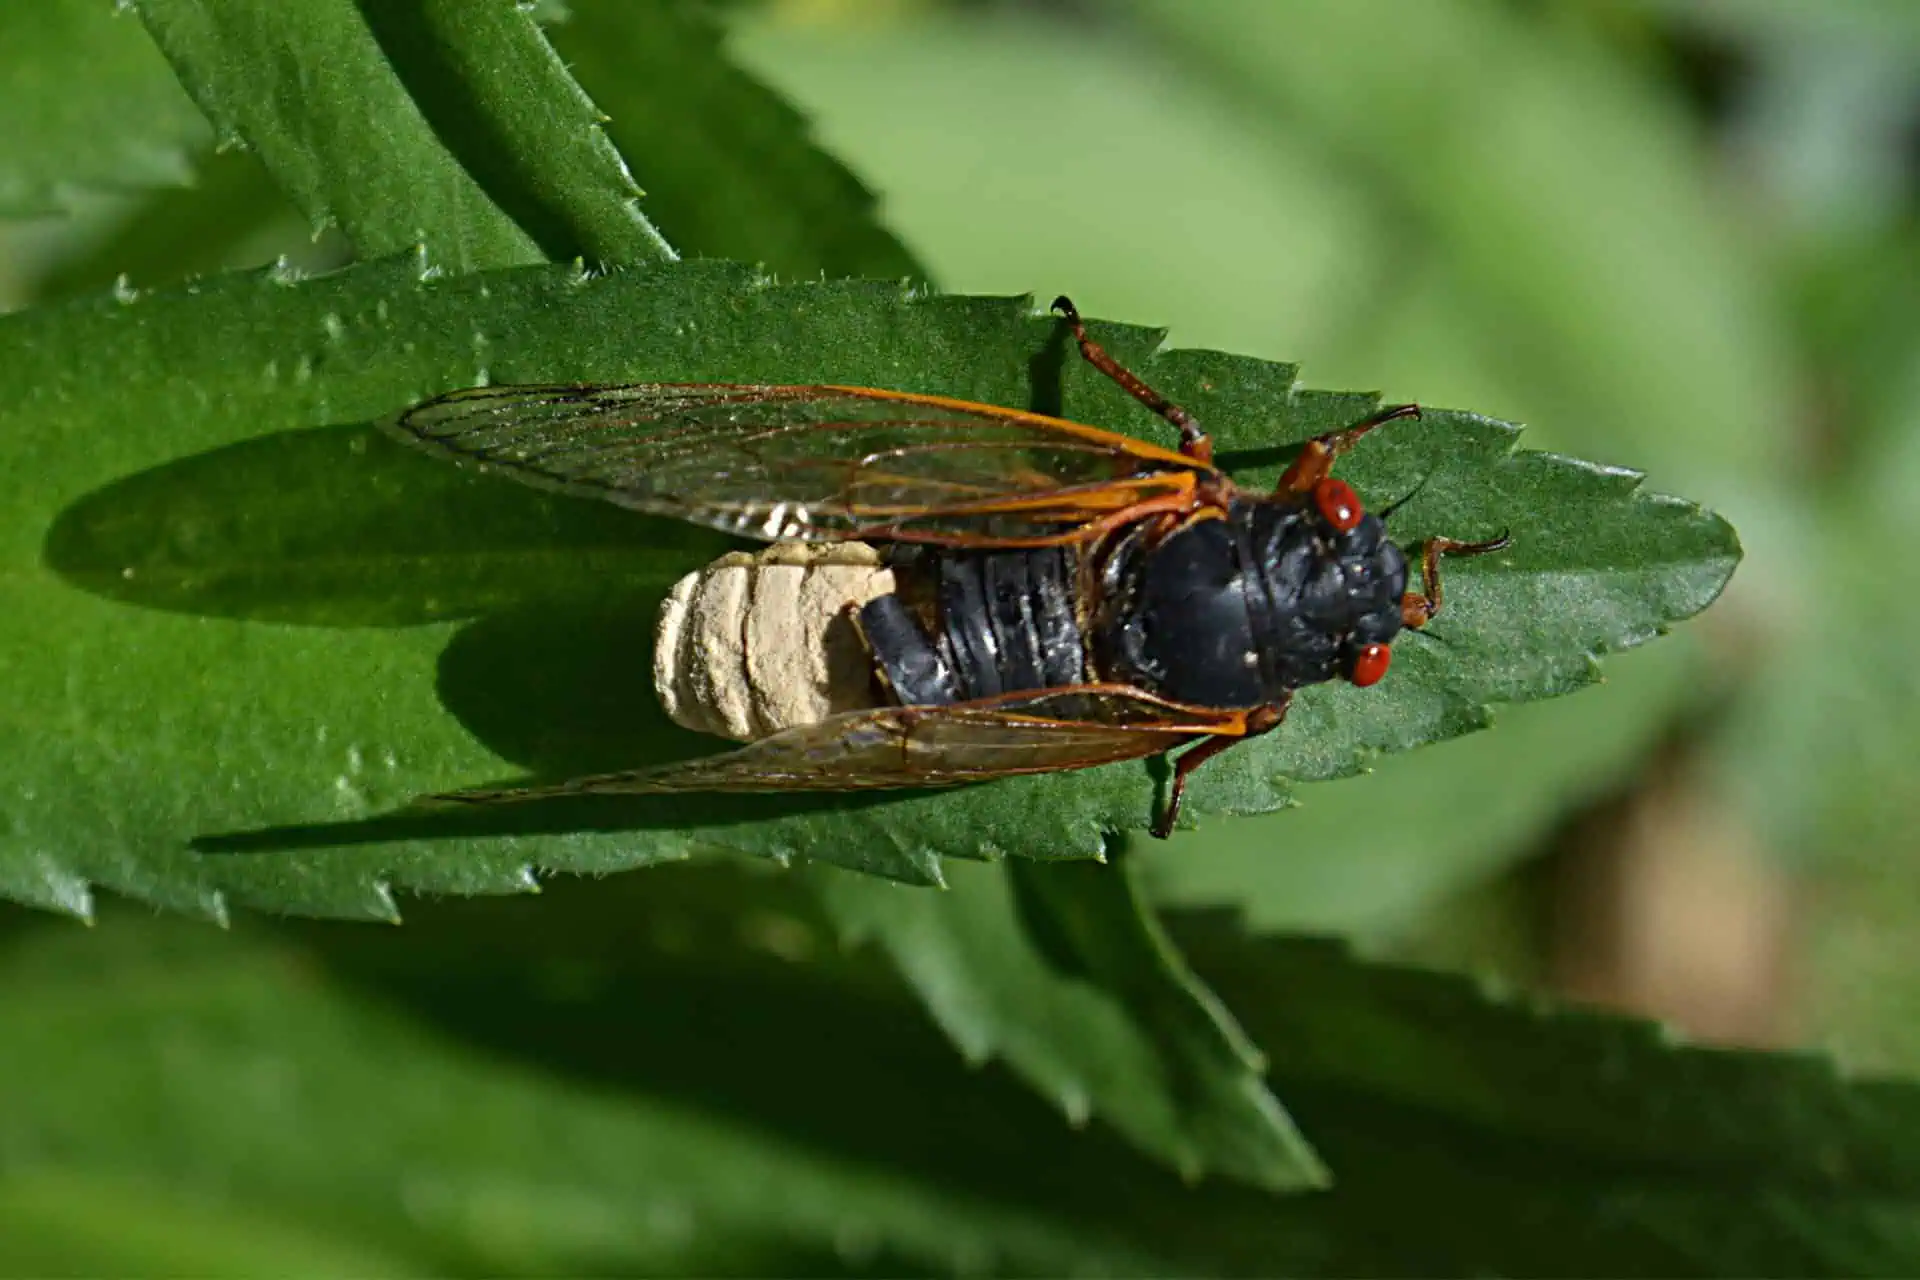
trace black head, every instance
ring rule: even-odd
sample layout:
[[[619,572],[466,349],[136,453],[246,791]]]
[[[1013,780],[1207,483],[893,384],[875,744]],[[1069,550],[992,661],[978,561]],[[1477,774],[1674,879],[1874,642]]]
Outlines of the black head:
[[[1361,688],[1376,683],[1387,673],[1391,658],[1390,644],[1404,624],[1400,598],[1405,589],[1407,566],[1405,554],[1386,536],[1385,521],[1424,487],[1426,480],[1375,515],[1365,511],[1357,494],[1343,479],[1324,475],[1307,494],[1309,511],[1339,564],[1357,610],[1340,644],[1338,675]],[[1379,587],[1391,587],[1390,597]]]
[[[1292,688],[1339,678],[1364,687],[1385,675],[1392,642],[1403,625],[1400,603],[1408,577],[1406,557],[1388,537],[1380,517],[1360,511],[1357,498],[1330,511],[1314,494],[1304,503],[1274,503],[1255,517],[1255,544],[1266,588],[1264,615],[1257,625],[1274,666],[1270,681]]]
[[[1408,579],[1408,562],[1402,551],[1387,535],[1383,519],[1370,513],[1362,516],[1352,529],[1342,532],[1327,530],[1331,555],[1337,564],[1348,607],[1348,625],[1340,643],[1339,676],[1362,688],[1377,682],[1386,674],[1391,659],[1390,645],[1404,626],[1401,603]]]

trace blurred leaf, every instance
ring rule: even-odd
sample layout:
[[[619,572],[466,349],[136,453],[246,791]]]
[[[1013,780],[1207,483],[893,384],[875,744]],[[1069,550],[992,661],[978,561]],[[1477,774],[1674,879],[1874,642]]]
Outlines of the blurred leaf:
[[[423,280],[418,262],[393,261],[297,285],[273,274],[221,279],[137,300],[107,299],[0,319],[0,437],[15,442],[13,638],[7,641],[18,775],[0,876],[9,895],[84,913],[89,881],[215,916],[228,896],[288,911],[390,917],[389,881],[439,893],[520,892],[531,864],[606,872],[717,845],[780,859],[803,855],[922,882],[937,881],[942,855],[1094,856],[1103,831],[1145,825],[1155,803],[1152,764],[1029,778],[944,795],[624,797],[364,821],[415,792],[486,780],[504,756],[546,778],[684,756],[703,740],[663,724],[635,652],[659,594],[717,542],[696,532],[450,470],[354,426],[433,391],[491,380],[843,380],[1048,408],[1140,429],[1138,407],[1064,351],[1061,327],[1017,300],[927,298],[863,283],[775,287],[725,263],[585,278],[561,267]],[[1484,723],[1486,702],[1552,696],[1592,682],[1597,652],[1632,646],[1711,601],[1739,555],[1728,526],[1680,501],[1635,492],[1635,476],[1513,449],[1511,427],[1438,411],[1370,438],[1344,469],[1365,495],[1420,493],[1396,518],[1397,536],[1514,534],[1512,550],[1457,566],[1443,622],[1406,643],[1383,690],[1319,687],[1298,698],[1286,730],[1230,753],[1197,775],[1190,813],[1270,809],[1284,797],[1277,779],[1349,774],[1371,755],[1459,734]],[[1370,398],[1294,391],[1292,368],[1200,351],[1153,354],[1150,334],[1103,326],[1119,354],[1210,422],[1226,465],[1256,485],[1271,481],[1290,443],[1360,417]],[[294,848],[380,841],[407,847],[294,853]],[[116,352],[115,379],[102,382],[92,352]]]
[[[301,249],[304,256],[318,256],[305,229],[255,155],[238,149],[198,156],[191,185],[155,191],[126,211],[103,236],[51,265],[31,285],[36,300],[60,299],[109,290],[123,279],[134,286],[149,287],[172,284],[191,276],[259,264],[235,259],[251,241],[269,239],[279,248]],[[289,221],[299,228],[286,234]]]
[[[794,920],[775,921],[782,879],[704,866],[596,885],[559,885],[551,899],[426,906],[408,930],[299,929],[305,950],[123,914],[89,937],[43,925],[13,942],[0,973],[0,1033],[10,1047],[8,1084],[36,1101],[0,1116],[11,1176],[109,1179],[287,1221],[324,1223],[336,1239],[440,1260],[443,1273],[782,1274],[858,1271],[988,1274],[1905,1274],[1920,1260],[1915,1086],[1838,1080],[1822,1060],[1675,1047],[1642,1022],[1505,1005],[1460,979],[1354,962],[1329,944],[1249,940],[1222,919],[1187,918],[1178,933],[1275,1060],[1275,1079],[1339,1177],[1333,1192],[1282,1199],[1216,1180],[1190,1189],[1093,1128],[1074,1134],[997,1070],[965,1071],[907,1003],[849,973]]]
[[[619,0],[573,0],[569,19],[548,33],[556,49],[610,117],[605,126],[647,186],[647,209],[684,254],[755,261],[790,279],[818,274],[894,278],[925,275],[905,248],[876,220],[873,195],[835,159],[808,140],[803,119],[780,98],[727,60],[712,20],[700,9],[672,2],[636,8]]]
[[[810,878],[846,943],[876,940],[969,1061],[978,1064],[1000,1055],[1077,1125],[1099,1117],[1191,1181],[1213,1171],[1279,1191],[1324,1186],[1325,1171],[1262,1082],[1263,1059],[1211,994],[1186,968],[1118,865],[1008,863],[1001,867],[949,866],[949,891],[936,894],[825,869]]]
[[[959,1197],[923,1172],[909,1177],[830,1138],[823,1142],[711,1104],[672,1086],[597,1088],[479,1053],[337,987],[296,952],[247,939],[122,917],[100,934],[44,933],[15,948],[0,976],[0,1036],[8,1045],[8,1092],[37,1100],[0,1118],[9,1178],[67,1174],[116,1180],[132,1195],[219,1195],[243,1209],[320,1229],[369,1251],[391,1241],[456,1273],[770,1274],[770,1259],[884,1253],[933,1271],[963,1270],[966,1257],[1006,1260],[1018,1274],[1151,1270],[1137,1255],[1004,1199]],[[648,1036],[669,1061],[698,1047],[700,1029],[663,1027]],[[884,1034],[857,1039],[865,1053],[885,1053]],[[150,1272],[163,1255],[146,1253],[133,1269]],[[459,990],[465,974],[448,972],[449,990]]]
[[[219,1277],[439,1275],[419,1260],[347,1240],[319,1224],[293,1227],[260,1214],[238,1210],[204,1187],[201,1195],[127,1179],[38,1170],[23,1174],[12,1171],[0,1179],[0,1276],[30,1278],[118,1275]]]
[[[1917,464],[1908,457],[1916,396],[1920,386],[1912,361],[1920,350],[1920,292],[1904,286],[1920,274],[1920,218],[1889,233],[1809,237],[1791,250],[1782,272],[1799,325],[1796,337],[1819,369],[1819,394],[1803,432],[1803,449],[1812,453],[1818,485],[1811,492],[1835,506],[1842,519],[1855,514],[1863,491],[1870,496],[1872,519],[1904,519],[1899,483],[1888,484],[1887,476],[1906,473]]]
[[[337,224],[364,259],[409,250],[425,242],[441,267],[454,270],[540,261],[542,255],[533,240],[492,201],[440,139],[352,0],[318,0],[292,7],[269,0],[129,0],[222,140],[253,149],[316,231]]]
[[[676,256],[639,209],[639,190],[601,126],[603,116],[568,72],[522,4],[473,5],[466,0],[387,0],[359,6],[363,17],[438,140],[552,260],[645,261]],[[433,228],[449,235],[471,211],[439,210]],[[637,10],[631,24],[645,26],[656,20],[653,9]]]
[[[1810,1037],[1866,1067],[1920,1073],[1920,864],[1912,834],[1920,824],[1920,794],[1913,785],[1914,761],[1920,757],[1920,675],[1912,661],[1912,638],[1920,628],[1920,598],[1889,578],[1889,569],[1920,534],[1913,494],[1920,481],[1920,328],[1907,324],[1903,342],[1861,334],[1861,341],[1888,357],[1870,373],[1865,363],[1840,383],[1833,443],[1818,460],[1838,469],[1827,478],[1824,518],[1803,541],[1811,590],[1803,608],[1773,621],[1781,634],[1770,664],[1719,738],[1720,779],[1747,819],[1798,874],[1805,959],[1798,979],[1799,1017]],[[1865,255],[1852,263],[1861,292],[1877,296],[1879,261]],[[1872,323],[1859,313],[1825,337],[1834,343]],[[1894,326],[1914,305],[1908,297],[1877,320]]]
[[[1871,43],[1883,48],[1904,49],[1911,55],[1920,55],[1920,11],[1905,0],[1742,0],[1738,3],[1699,4],[1696,0],[1637,0],[1637,4],[1669,20],[1729,36],[1803,42],[1843,39]]]
[[[1374,278],[1400,240],[1311,155],[1267,149],[1268,134],[1197,79],[1169,74],[1157,51],[1112,22],[1042,21],[1032,5],[909,8],[882,22],[782,22],[762,6],[730,16],[727,47],[732,56],[807,112],[824,144],[884,192],[887,217],[944,287],[961,293],[1068,292],[1089,313],[1135,315],[1170,325],[1178,345],[1216,347],[1276,358],[1313,351],[1312,369],[1328,355],[1326,334],[1350,322],[1375,323],[1382,304]],[[582,78],[599,93],[598,81],[583,67]],[[1369,387],[1380,372],[1362,366]]]
[[[1339,1238],[1345,1250],[1311,1269],[1338,1274],[1908,1274],[1920,1265],[1920,1165],[1912,1135],[1920,1123],[1920,1087],[1900,1082],[1846,1080],[1826,1059],[1680,1046],[1653,1024],[1592,1013],[1505,1002],[1465,979],[1391,966],[1356,964],[1338,944],[1243,938],[1223,920],[1190,918],[1175,933],[1197,966],[1272,1058],[1275,1082],[1337,1177],[1333,1195],[1310,1202],[1316,1229]]]
[[[136,23],[101,0],[36,0],[0,6],[0,118],[8,123],[0,133],[0,217],[66,212],[73,197],[82,190],[126,190],[182,184],[191,172],[189,157],[207,144],[207,126]]]
[[[1543,420],[1584,443],[1602,438],[1634,460],[1730,499],[1774,484],[1789,473],[1787,414],[1794,402],[1796,366],[1768,319],[1761,274],[1742,257],[1694,162],[1683,117],[1658,91],[1577,38],[1574,27],[1542,21],[1530,11],[1462,0],[1405,6],[1386,0],[1322,0],[1285,6],[1238,0],[1202,6],[1141,0],[1134,7],[1150,35],[1273,131],[1313,135],[1435,254],[1456,283],[1502,315],[1488,335],[1510,377],[1530,394]]]

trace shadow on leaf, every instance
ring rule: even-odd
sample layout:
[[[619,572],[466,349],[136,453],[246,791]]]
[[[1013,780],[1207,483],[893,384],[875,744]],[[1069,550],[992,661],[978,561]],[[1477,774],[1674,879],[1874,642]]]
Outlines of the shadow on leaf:
[[[664,585],[731,543],[719,534],[594,503],[556,497],[416,455],[366,423],[276,433],[181,459],[123,478],[73,502],[53,520],[42,549],[46,566],[78,589],[125,604],[194,615],[332,627],[399,627],[477,616],[537,599],[604,596],[611,584]]]
[[[652,631],[662,592],[655,589],[599,602],[567,601],[515,609],[478,620],[460,631],[441,653],[437,688],[443,707],[494,753],[523,767],[530,776],[500,780],[503,785],[556,782],[583,775],[646,768],[712,751],[719,741],[680,727],[664,714],[651,687]],[[760,821],[810,811],[885,803],[881,795],[685,793],[681,794],[573,796],[494,806],[420,808],[353,822],[293,826],[203,837],[193,847],[205,852],[250,852],[427,838],[463,838],[649,828],[679,829]]]

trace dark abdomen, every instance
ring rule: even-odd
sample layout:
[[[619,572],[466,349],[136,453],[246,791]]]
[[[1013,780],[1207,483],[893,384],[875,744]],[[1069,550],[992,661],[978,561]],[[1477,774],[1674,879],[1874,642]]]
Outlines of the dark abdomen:
[[[927,551],[899,571],[905,591],[871,600],[860,609],[861,626],[889,688],[903,705],[940,705],[1017,692],[1079,684],[1091,678],[1078,616],[1078,553],[1065,548],[987,552]],[[918,610],[909,597],[922,596]]]

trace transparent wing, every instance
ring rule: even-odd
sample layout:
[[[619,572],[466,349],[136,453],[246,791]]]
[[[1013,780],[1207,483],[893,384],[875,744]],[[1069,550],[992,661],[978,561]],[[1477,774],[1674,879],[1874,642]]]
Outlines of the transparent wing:
[[[814,724],[791,728],[729,752],[652,769],[586,777],[545,786],[464,791],[429,797],[430,802],[493,804],[572,795],[714,791],[853,790],[957,785],[1013,775],[1078,769],[1157,754],[1204,735],[1244,733],[1244,714],[1182,707],[1114,686],[1088,686],[936,707],[893,707],[846,713]]]
[[[413,407],[389,425],[405,439],[438,454],[479,462],[530,483],[768,540],[866,538],[935,542],[1056,540],[1087,522],[1155,498],[1191,492],[1204,469],[1175,451],[1063,420],[956,400],[854,387],[697,384],[636,384],[591,386],[500,386],[456,392]]]

